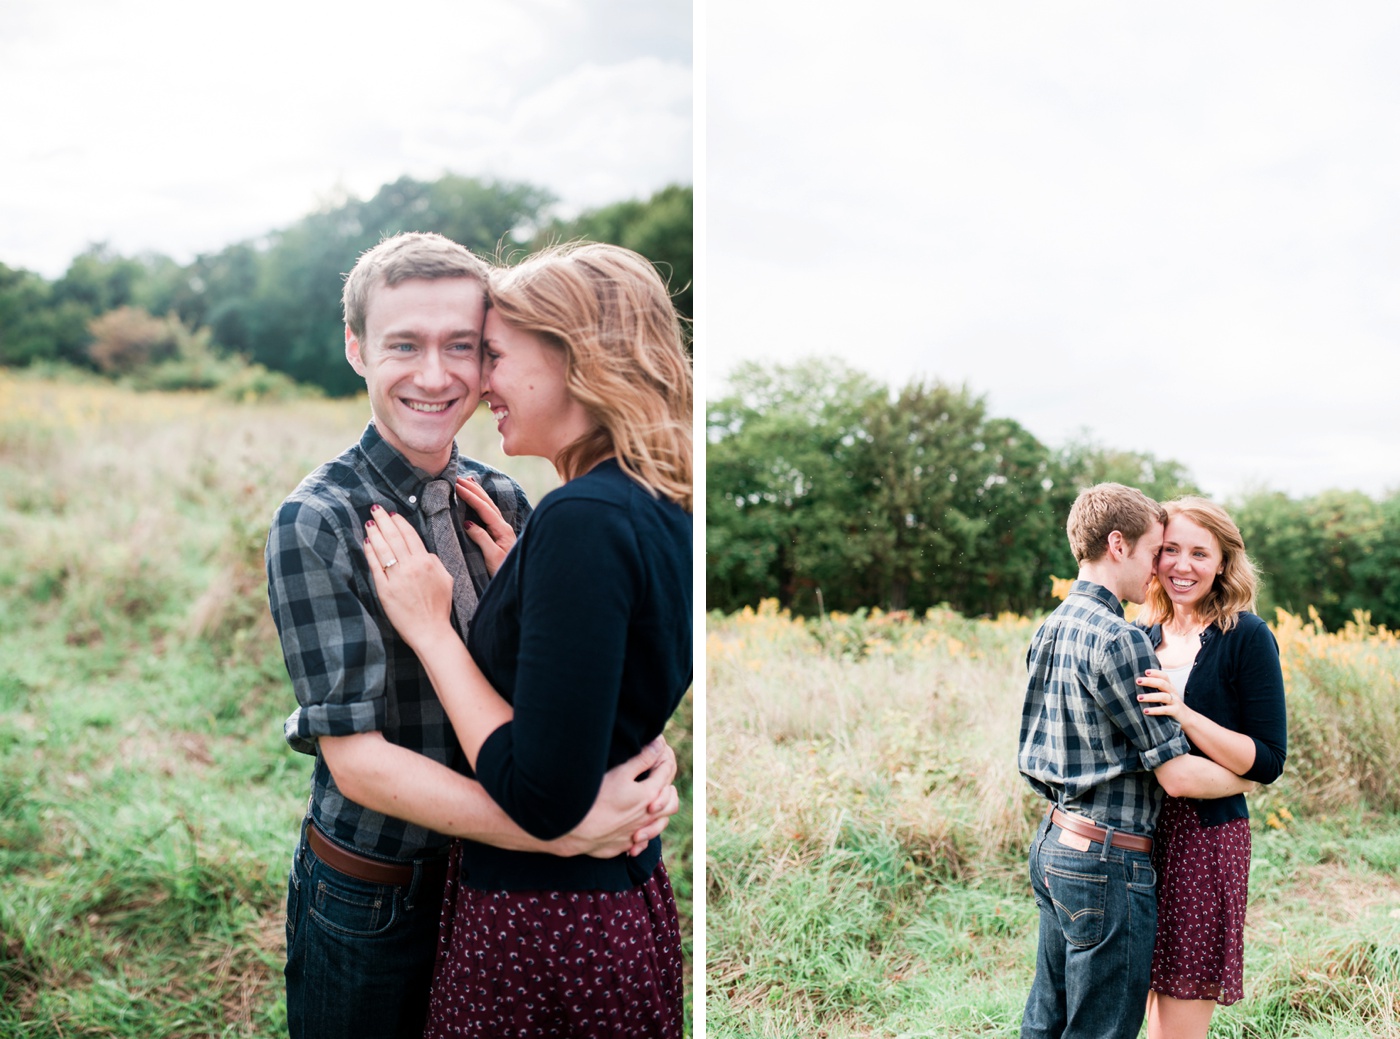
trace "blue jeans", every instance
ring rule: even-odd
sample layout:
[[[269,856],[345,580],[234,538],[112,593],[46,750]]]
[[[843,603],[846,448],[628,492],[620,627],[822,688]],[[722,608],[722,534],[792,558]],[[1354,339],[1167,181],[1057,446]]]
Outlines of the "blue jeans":
[[[1021,1039],[1136,1039],[1144,1017],[1157,919],[1156,878],[1149,854],[1091,842],[1086,852],[1059,843],[1062,830],[1046,818],[1035,836],[1029,859],[1032,886],[1039,911],[1039,935],[1035,976],[1023,1017]],[[1065,834],[1067,840],[1084,843],[1073,834]]]
[[[286,930],[287,944],[286,983],[288,1027],[292,1039],[363,1037],[422,1037],[437,943],[442,894],[442,884],[424,884],[422,866],[415,867],[413,881],[407,886],[382,885],[353,878],[326,866],[307,845],[304,825],[289,877]]]

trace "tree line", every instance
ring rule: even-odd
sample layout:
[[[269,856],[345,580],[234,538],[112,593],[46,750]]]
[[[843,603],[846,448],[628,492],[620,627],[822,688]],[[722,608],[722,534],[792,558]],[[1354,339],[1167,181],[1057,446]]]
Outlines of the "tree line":
[[[652,260],[668,280],[680,310],[688,319],[692,310],[692,188],[673,184],[645,200],[622,201],[564,221],[548,216],[556,200],[548,191],[531,185],[447,175],[429,183],[405,177],[384,186],[367,201],[346,196],[261,239],[236,243],[182,265],[163,255],[121,256],[99,243],[78,256],[56,281],[0,263],[0,365],[17,366],[54,362],[119,375],[160,363],[173,381],[215,370],[220,360],[235,357],[337,396],[357,392],[362,385],[343,361],[343,326],[339,302],[344,275],[362,252],[393,232],[436,231],[486,257],[510,262],[545,244],[582,238],[627,246]]]
[[[1078,571],[1063,530],[1070,505],[1082,488],[1107,479],[1138,487],[1158,501],[1201,492],[1184,465],[1144,453],[1119,451],[1082,439],[1052,450],[1012,419],[988,415],[985,400],[968,389],[920,379],[894,391],[836,360],[815,359],[788,366],[742,365],[730,380],[736,391],[707,405],[707,606],[728,612],[770,597],[801,615],[866,607],[920,611],[943,603],[967,615],[1026,614],[1054,607],[1051,577],[1072,577]],[[1304,614],[1313,606],[1330,629],[1340,627],[1360,610],[1375,624],[1400,627],[1400,492],[1378,501],[1358,492],[1330,491],[1300,500],[1260,490],[1224,504],[1232,513],[1263,576],[1260,613],[1271,620],[1276,606]]]

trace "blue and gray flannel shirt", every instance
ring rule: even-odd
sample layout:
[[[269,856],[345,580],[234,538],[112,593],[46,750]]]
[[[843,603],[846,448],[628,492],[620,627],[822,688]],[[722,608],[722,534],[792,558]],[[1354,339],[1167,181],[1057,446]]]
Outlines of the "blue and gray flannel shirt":
[[[1089,817],[1102,826],[1148,836],[1153,834],[1164,794],[1151,770],[1191,749],[1187,738],[1174,718],[1144,715],[1135,679],[1159,664],[1144,631],[1126,622],[1120,601],[1107,589],[1091,582],[1075,581],[1063,603],[1044,622],[1033,637],[1027,656],[1029,676],[1020,728],[1019,769],[1036,792],[1066,810]]]
[[[435,854],[447,845],[448,837],[360,806],[342,796],[316,744],[319,736],[379,731],[388,740],[456,770],[465,767],[457,739],[421,664],[388,622],[377,599],[363,548],[364,526],[373,503],[404,516],[423,535],[426,522],[418,507],[427,480],[474,474],[518,533],[532,509],[522,489],[503,473],[456,453],[441,475],[417,470],[383,438],[371,421],[358,443],[307,476],[275,513],[266,548],[269,602],[299,707],[285,720],[284,736],[293,749],[316,756],[311,785],[310,814],[325,832],[351,847],[389,858],[408,859]],[[479,594],[488,580],[484,558],[462,531],[462,503],[453,496],[452,507],[468,567]]]

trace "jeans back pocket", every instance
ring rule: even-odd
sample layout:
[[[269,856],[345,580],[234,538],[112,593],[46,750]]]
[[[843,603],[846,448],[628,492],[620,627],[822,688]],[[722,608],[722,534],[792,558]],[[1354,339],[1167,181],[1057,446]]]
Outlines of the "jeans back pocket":
[[[1076,871],[1053,865],[1047,865],[1044,870],[1045,880],[1066,940],[1077,947],[1090,947],[1101,941],[1103,936],[1108,879],[1106,875]]]

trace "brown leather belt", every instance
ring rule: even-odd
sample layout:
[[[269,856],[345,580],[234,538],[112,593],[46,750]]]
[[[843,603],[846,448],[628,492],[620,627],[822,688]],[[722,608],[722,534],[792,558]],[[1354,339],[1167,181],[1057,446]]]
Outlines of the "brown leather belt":
[[[1064,830],[1100,843],[1104,843],[1109,831],[1087,820],[1066,813],[1054,807],[1050,815],[1051,822]],[[1153,845],[1152,839],[1138,835],[1113,830],[1111,846],[1139,852],[1151,852]]]
[[[326,837],[313,821],[306,826],[306,842],[320,860],[340,873],[371,883],[396,886],[409,886],[413,880],[414,868],[412,862],[392,863],[367,857],[347,849]],[[424,881],[446,876],[446,856],[422,861]]]

